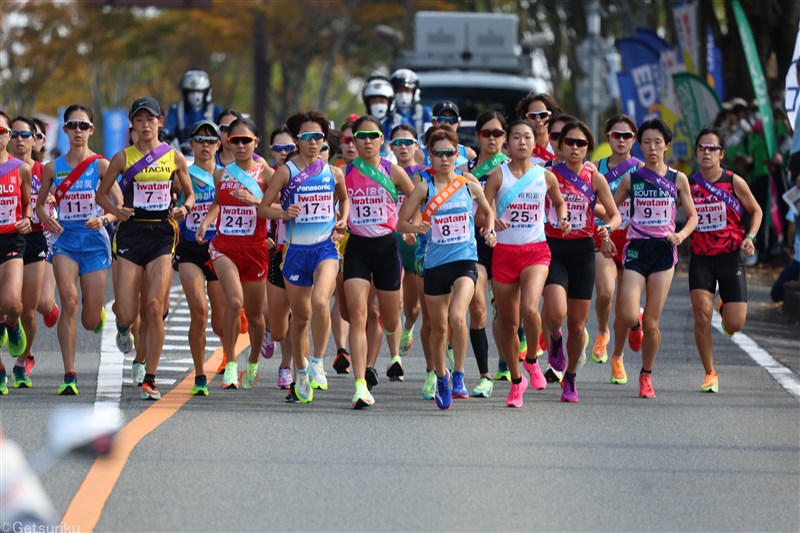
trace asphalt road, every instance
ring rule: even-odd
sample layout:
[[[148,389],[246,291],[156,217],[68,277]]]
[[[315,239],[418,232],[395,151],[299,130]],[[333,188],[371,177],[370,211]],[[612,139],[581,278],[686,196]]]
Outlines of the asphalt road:
[[[497,383],[493,398],[458,400],[446,413],[419,397],[425,364],[418,343],[405,361],[406,383],[390,383],[382,376],[389,358],[380,359],[381,381],[373,391],[377,405],[362,412],[351,411],[352,377],[335,375],[327,359],[330,387],[307,405],[284,403],[285,392],[275,388],[279,356],[261,364],[261,380],[253,390],[221,390],[215,377],[209,398],[192,398],[137,443],[105,503],[89,472],[93,460],[68,456],[41,477],[59,514],[66,511],[82,484],[101,513],[97,531],[289,530],[312,531],[479,531],[534,530],[585,531],[800,531],[800,403],[740,347],[714,329],[715,357],[719,362],[720,394],[698,393],[704,375],[694,344],[686,276],[677,274],[662,322],[663,345],[653,375],[657,399],[638,399],[637,355],[626,355],[629,384],[622,386],[608,384],[609,366],[589,362],[578,374],[579,404],[562,404],[558,385],[527,393],[523,409],[505,408],[508,383]],[[83,332],[78,341],[79,396],[67,399],[54,395],[63,373],[55,333],[41,326],[35,350],[37,361],[31,390],[14,390],[0,400],[0,427],[31,456],[45,443],[47,415],[54,407],[65,404],[92,405],[96,399],[96,377],[100,366],[101,336]],[[792,361],[800,352],[798,328],[783,323],[773,332],[758,323],[745,330],[761,347],[797,370]],[[168,340],[162,366],[173,368],[159,373],[160,390],[167,392],[192,373],[184,332],[174,329],[184,323],[171,320],[169,335],[183,335],[184,340]],[[173,397],[155,403],[143,402],[128,381],[129,361],[125,362],[119,404],[126,422],[150,420],[169,411]],[[467,367],[467,387],[476,385],[477,368],[470,358]],[[751,283],[751,310],[757,307],[758,289]],[[588,326],[593,337],[596,331],[593,317]]]

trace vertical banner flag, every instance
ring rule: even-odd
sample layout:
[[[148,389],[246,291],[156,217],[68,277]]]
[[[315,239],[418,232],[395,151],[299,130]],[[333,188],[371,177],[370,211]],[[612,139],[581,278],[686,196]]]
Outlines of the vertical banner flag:
[[[56,150],[60,156],[65,154],[69,151],[70,147],[69,139],[63,129],[64,124],[63,117],[66,107],[62,106],[58,108],[58,117],[57,135]]]
[[[103,149],[105,154],[109,158],[126,147],[128,135],[128,127],[129,123],[126,109],[108,109],[103,112],[103,136],[104,144]]]
[[[721,106],[716,94],[703,79],[693,73],[686,72],[673,75],[674,84],[680,106],[680,110],[691,139],[695,139],[703,127],[710,126],[713,122],[720,110]]]
[[[786,76],[785,81],[785,109],[791,125],[794,128],[797,123],[797,115],[800,108],[800,86],[798,86],[798,63],[800,60],[800,24],[792,57],[792,63]]]
[[[698,14],[699,4],[695,2],[692,3],[677,5],[673,8],[673,15],[675,23],[677,37],[683,56],[683,62],[686,66],[686,70],[692,72],[698,72],[700,49],[700,45],[698,33]]]
[[[732,5],[747,63],[758,105],[760,117],[763,124],[768,153],[770,160],[775,155],[778,149],[775,130],[774,119],[768,93],[766,81],[750,26],[739,0],[732,0]]]
[[[615,45],[619,51],[626,71],[629,75],[635,90],[636,109],[637,113],[634,117],[638,124],[649,118],[660,116],[659,110],[660,98],[660,78],[661,74],[659,53],[641,40],[633,38],[620,38],[616,40]],[[621,93],[624,88],[620,87]]]
[[[706,52],[706,63],[707,81],[710,87],[714,89],[720,101],[724,101],[725,97],[725,86],[722,57],[722,52],[716,44],[714,34],[710,25],[707,29]]]

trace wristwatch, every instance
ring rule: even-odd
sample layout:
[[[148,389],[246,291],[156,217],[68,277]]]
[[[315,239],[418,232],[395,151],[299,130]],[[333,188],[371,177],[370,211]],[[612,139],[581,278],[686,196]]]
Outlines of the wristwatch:
[[[108,226],[110,223],[106,216],[102,216],[101,219],[104,226]]]

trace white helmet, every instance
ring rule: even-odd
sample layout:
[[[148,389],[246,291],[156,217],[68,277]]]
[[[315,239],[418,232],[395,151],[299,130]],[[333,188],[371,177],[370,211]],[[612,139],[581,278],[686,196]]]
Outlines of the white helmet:
[[[211,86],[210,79],[208,75],[205,71],[197,69],[190,69],[185,72],[180,83],[180,88],[185,98],[190,92],[200,91],[204,94],[201,102],[193,102],[193,104],[207,104],[212,101]],[[194,105],[191,107],[199,107],[199,105]]]
[[[397,69],[390,77],[390,81],[394,90],[396,95],[401,88],[405,88],[412,89],[411,98],[410,100],[404,97],[402,103],[396,98],[396,106],[404,108],[408,108],[415,104],[419,103],[420,99],[419,79],[416,73],[409,69]]]
[[[371,76],[366,80],[362,90],[362,98],[368,113],[376,116],[376,118],[381,119],[392,109],[395,93],[389,80],[383,76]],[[369,99],[376,96],[388,99],[388,104],[382,113],[374,111],[369,104]]]

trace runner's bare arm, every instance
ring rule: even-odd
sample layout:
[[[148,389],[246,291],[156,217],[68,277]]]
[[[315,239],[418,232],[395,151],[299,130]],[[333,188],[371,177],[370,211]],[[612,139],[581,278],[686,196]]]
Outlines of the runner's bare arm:
[[[430,224],[421,220],[415,225],[408,221],[413,219],[416,221],[415,213],[418,213],[428,191],[427,183],[423,181],[417,184],[411,194],[407,196],[398,214],[397,231],[403,233],[414,233],[425,234],[430,228]]]
[[[60,234],[63,230],[59,223],[50,216],[46,208],[47,198],[47,194],[40,194],[37,199],[35,210],[36,215],[39,219],[51,233]],[[44,171],[41,177],[41,191],[51,191],[53,187],[55,168],[55,162],[53,160],[45,166]]]
[[[18,233],[23,234],[27,234],[31,232],[31,218],[32,214],[31,197],[31,182],[32,178],[31,167],[24,162],[18,169],[19,182],[21,191],[22,210],[20,219],[13,224]]]
[[[342,233],[346,230],[350,207],[350,202],[346,187],[344,174],[340,168],[335,167],[331,167],[335,182],[335,198],[338,202],[339,206],[336,223],[334,227],[335,231]]]
[[[176,164],[175,177],[184,193],[184,205],[172,208],[172,215],[175,220],[183,220],[188,214],[194,206],[195,200],[193,189],[188,172],[188,165],[185,158],[182,153],[175,151],[175,162]]]
[[[611,228],[612,232],[620,226],[621,222],[621,217],[607,181],[601,173],[595,171],[593,175],[593,187],[598,199],[604,208],[607,219],[607,223]],[[603,241],[609,238],[608,232],[604,226],[595,229]]]
[[[269,182],[263,197],[258,206],[257,212],[258,216],[262,218],[275,220],[284,219],[284,210],[273,207],[279,197],[281,191],[287,184],[290,177],[289,168],[284,165],[274,172]]]
[[[751,216],[750,226],[747,235],[755,235],[760,228],[763,218],[763,213],[760,206],[754,197],[745,180],[738,175],[734,175],[733,180],[734,193],[739,200],[742,206]],[[744,237],[742,244],[742,249],[749,258],[755,254],[755,247],[752,238]]]
[[[100,183],[97,193],[96,200],[98,205],[108,213],[114,215],[118,220],[125,221],[133,214],[134,210],[123,206],[121,202],[115,205],[109,193],[118,176],[124,171],[126,161],[125,154],[122,150],[112,157]]]
[[[545,171],[545,179],[547,187],[547,193],[556,211],[558,219],[558,227],[566,236],[571,230],[571,223],[568,219],[568,208],[560,192],[557,177],[551,171]]]
[[[395,185],[407,197],[411,194],[414,189],[414,186],[404,169],[394,164],[391,165],[390,177]]]
[[[667,240],[674,245],[680,245],[694,230],[698,223],[698,218],[695,206],[691,196],[691,192],[688,179],[684,173],[678,171],[676,182],[679,197],[683,200],[682,205],[686,215],[686,221],[684,226],[679,232],[668,235]]]

